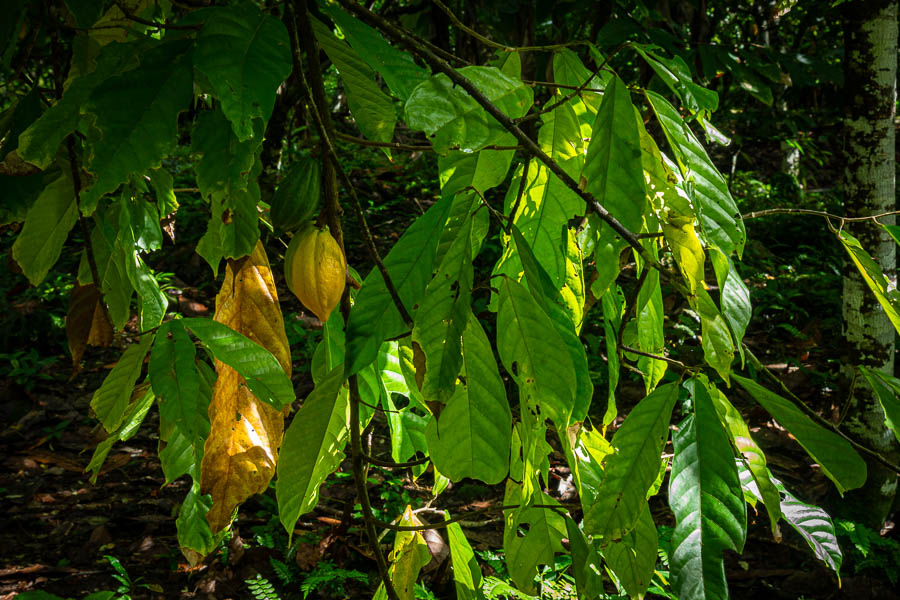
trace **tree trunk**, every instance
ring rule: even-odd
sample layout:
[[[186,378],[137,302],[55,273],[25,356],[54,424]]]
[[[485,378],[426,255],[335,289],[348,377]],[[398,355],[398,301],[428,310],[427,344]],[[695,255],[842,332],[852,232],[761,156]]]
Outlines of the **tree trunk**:
[[[845,44],[845,128],[844,149],[846,164],[844,178],[846,215],[851,216],[874,215],[895,209],[895,107],[897,64],[897,0],[856,0],[843,5]],[[844,365],[864,365],[894,374],[895,330],[854,266],[847,264],[843,282],[843,304],[844,334],[848,354]],[[858,381],[842,427],[861,442],[896,461],[900,451],[892,434],[886,429],[881,408],[865,384]],[[870,461],[866,486],[845,496],[846,515],[880,529],[890,509],[897,488],[897,475]],[[871,223],[854,224],[851,232],[878,263],[891,281],[896,282],[896,243],[879,227]],[[880,220],[885,223],[893,223],[892,217]]]

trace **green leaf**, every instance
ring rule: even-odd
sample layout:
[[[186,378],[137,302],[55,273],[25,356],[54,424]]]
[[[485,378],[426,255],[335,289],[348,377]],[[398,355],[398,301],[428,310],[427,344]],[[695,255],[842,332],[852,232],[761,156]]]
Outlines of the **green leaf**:
[[[132,225],[136,221],[141,222],[140,217],[133,217],[135,210],[133,203],[124,196],[119,203],[119,228],[116,241],[116,245],[123,256],[125,271],[131,285],[138,293],[139,305],[139,323],[141,331],[146,331],[158,326],[162,321],[168,305],[168,298],[162,291],[153,273],[140,256],[138,237],[141,231],[135,232]],[[158,222],[154,224],[158,227]]]
[[[38,88],[34,86],[29,92],[16,100],[10,108],[4,111],[0,120],[0,138],[4,139],[0,146],[0,160],[5,159],[9,153],[18,148],[20,134],[39,118],[44,110]]]
[[[501,360],[519,387],[522,406],[540,411],[539,421],[548,417],[561,427],[567,425],[573,408],[576,389],[576,375],[566,344],[547,315],[523,286],[505,275],[499,279],[499,309],[497,325],[498,349]]]
[[[630,598],[643,598],[650,584],[656,566],[658,543],[658,537],[649,506],[645,504],[635,527],[620,540],[612,542],[603,549],[603,555],[609,566]]]
[[[472,211],[476,195],[459,195],[451,208],[451,214],[438,245],[448,245],[447,249],[435,274],[427,286],[412,332],[413,350],[424,355],[425,371],[416,375],[422,377],[421,392],[427,402],[446,403],[454,393],[457,378],[463,360],[461,343],[463,331],[471,312],[470,307],[474,274],[472,265],[471,234],[473,222]]]
[[[665,341],[663,329],[664,311],[658,271],[651,269],[639,291],[636,310],[637,316],[638,345],[640,350],[657,355],[663,355],[665,346]],[[664,361],[654,359],[647,357],[639,357],[639,368],[643,374],[647,393],[653,390],[665,374],[667,365]]]
[[[675,109],[662,96],[647,90],[645,94],[650,103],[664,132],[684,178],[687,183],[686,189],[697,211],[704,238],[718,247],[727,255],[734,251],[741,255],[747,237],[740,212],[731,195],[726,181],[713,164],[702,145]]]
[[[621,325],[621,321],[624,315],[624,298],[618,284],[614,288],[606,290],[601,298],[601,302],[603,314],[604,339],[607,352],[608,366],[608,377],[609,381],[607,399],[607,407],[602,420],[604,427],[609,425],[616,418],[617,414],[615,395],[620,373],[620,367],[618,351],[617,333]]]
[[[791,402],[749,379],[734,375],[734,379],[785,428],[820,466],[825,474],[833,481],[840,492],[860,487],[866,482],[866,464],[849,443],[838,435],[818,425]]]
[[[833,523],[829,515],[819,507],[805,503],[799,500],[786,490],[781,482],[773,478],[777,487],[784,495],[781,504],[781,511],[784,518],[804,539],[817,557],[821,560],[838,575],[842,561],[842,554],[836,537]]]
[[[208,318],[184,318],[182,323],[195,334],[216,359],[235,369],[245,380],[251,392],[261,400],[279,409],[292,403],[295,398],[292,384],[279,362],[268,350],[224,324]]]
[[[505,558],[511,578],[518,588],[528,593],[534,593],[534,582],[538,566],[542,564],[553,565],[555,553],[564,551],[561,541],[567,534],[565,518],[553,509],[524,507],[514,510],[507,511],[505,516],[504,539]],[[522,490],[520,485],[508,479],[504,504],[511,505],[520,503]],[[558,504],[557,500],[539,491],[536,499],[539,504],[553,505]]]
[[[349,107],[358,127],[365,137],[376,141],[385,142],[391,141],[396,121],[396,116],[391,99],[383,92],[375,81],[375,73],[350,46],[334,37],[330,30],[318,20],[312,19],[312,26],[317,40],[337,68],[344,83]]]
[[[482,589],[482,573],[479,565],[461,527],[458,523],[451,523],[447,528],[447,536],[453,568],[453,575],[457,600],[483,600],[484,596]],[[445,517],[449,519],[449,513],[445,512]]]
[[[654,52],[656,46],[632,43],[632,47],[640,54],[659,77],[681,100],[684,105],[693,113],[701,112],[707,115],[718,108],[718,95],[715,91],[709,90],[693,82],[690,68],[680,56],[676,55],[671,58],[666,58]]]
[[[572,518],[566,518],[567,533],[572,559],[573,573],[578,594],[578,598],[582,600],[599,600],[604,597],[604,593],[602,573],[602,560],[600,555]]]
[[[391,91],[397,98],[406,101],[416,86],[429,78],[428,70],[417,65],[409,53],[398,50],[384,40],[380,33],[349,15],[334,4],[327,4],[321,8],[339,27],[350,45],[369,66],[380,74]]]
[[[211,531],[207,518],[207,514],[212,507],[212,497],[208,494],[204,495],[200,493],[200,482],[196,479],[181,505],[176,522],[178,543],[181,548],[193,550],[201,556],[205,556],[213,551],[217,545],[217,537]]]
[[[138,343],[128,347],[105,379],[101,387],[96,390],[91,401],[91,407],[106,430],[111,433],[120,426],[123,420],[137,379],[141,372],[144,358],[154,339],[154,335],[144,335]]]
[[[463,335],[462,354],[463,361],[461,377],[464,383],[458,384],[455,392],[441,413],[429,422],[425,431],[429,454],[437,469],[455,482],[467,478],[475,478],[492,485],[500,482],[508,474],[512,419],[504,385],[499,373],[489,341],[477,319],[471,315]]]
[[[639,232],[643,227],[644,214],[647,210],[645,184],[642,167],[640,137],[635,112],[627,86],[617,77],[613,77],[603,96],[603,100],[595,120],[582,175],[587,181],[586,191],[592,193],[603,206],[629,230]]]
[[[348,392],[344,384],[343,371],[339,364],[313,390],[294,417],[285,434],[277,467],[276,495],[278,502],[280,520],[290,536],[299,517],[314,508],[317,504],[319,487],[329,475],[337,469],[344,457],[343,449],[349,434],[349,409]]]
[[[728,382],[734,355],[734,346],[727,322],[718,309],[707,291],[699,287],[692,303],[701,320],[701,342],[706,362],[715,369],[724,380]]]
[[[247,190],[250,184],[250,174],[263,140],[264,126],[262,120],[254,119],[251,123],[253,135],[248,140],[240,141],[228,125],[228,120],[220,109],[201,112],[191,134],[191,151],[203,155],[196,168],[196,176],[197,184],[204,197],[208,198],[217,192],[229,193],[236,190]]]
[[[669,503],[675,515],[676,525],[672,537],[670,561],[673,592],[680,598],[711,599],[726,599],[728,595],[722,552],[727,549],[741,552],[746,533],[746,509],[732,449],[704,385],[694,385],[694,414],[683,421],[674,435],[674,457],[670,482]]]
[[[748,470],[756,484],[759,495],[762,500],[768,514],[774,538],[779,541],[781,536],[778,526],[778,522],[781,517],[780,504],[780,496],[770,477],[764,452],[754,440],[744,419],[723,393],[701,376],[691,385],[706,385],[720,420],[724,425],[735,447],[741,454],[746,462]]]
[[[405,106],[407,124],[413,130],[424,130],[432,140],[435,150],[443,155],[453,147],[469,152],[477,151],[487,145],[515,143],[514,138],[462,89],[455,86],[445,74],[438,74],[420,84],[414,89]],[[458,73],[470,80],[490,101],[509,117],[514,119],[523,116],[533,104],[533,91],[519,80],[513,79],[494,67],[472,66],[458,69]]]
[[[518,254],[523,266],[529,289],[536,302],[548,315],[567,348],[575,370],[576,380],[575,402],[571,417],[571,422],[580,422],[586,417],[593,395],[593,385],[591,381],[585,348],[577,334],[573,317],[560,302],[560,297],[549,276],[537,261],[517,227],[513,225],[511,230]]]
[[[19,137],[18,153],[25,160],[43,169],[50,165],[60,145],[67,135],[76,129],[83,107],[95,88],[115,75],[138,66],[141,54],[148,48],[160,43],[148,37],[137,41],[126,43],[112,43],[104,46],[97,57],[95,70],[74,79],[65,91],[63,97],[47,110],[25,131]]]
[[[556,83],[569,86],[582,86],[585,82],[589,82],[587,86],[591,91],[582,91],[567,102],[574,110],[581,127],[582,137],[589,138],[596,114],[603,100],[603,95],[593,90],[605,88],[613,76],[607,71],[602,71],[594,75],[586,68],[577,54],[570,49],[566,48],[553,54],[553,76]],[[572,90],[561,90],[566,94]]]
[[[614,435],[611,443],[616,452],[605,458],[603,473],[595,497],[582,497],[585,508],[584,523],[585,531],[606,543],[620,539],[635,526],[647,503],[647,493],[657,478],[662,451],[668,437],[668,425],[679,391],[678,383],[670,383],[660,387],[637,404]]]
[[[161,160],[174,150],[177,140],[177,117],[179,112],[188,108],[192,97],[192,79],[191,44],[183,40],[162,43],[144,53],[137,68],[109,78],[93,89],[84,110],[95,115],[94,126],[100,133],[99,138],[89,137],[91,144],[91,158],[86,168],[97,177],[93,185],[83,191],[80,198],[82,214],[92,214],[101,196],[113,191],[132,175],[160,165]]]
[[[149,369],[149,376],[154,392],[158,396],[161,418],[176,426],[188,439],[205,438],[209,434],[210,426],[206,403],[203,402],[200,392],[200,377],[195,364],[196,348],[180,320],[173,320],[164,324],[157,333],[155,342],[150,356]]]
[[[158,213],[164,217],[173,213],[177,209],[178,205],[174,191],[174,182],[173,177],[164,167],[154,169],[150,169],[147,173],[156,196]]]
[[[729,324],[743,363],[744,355],[742,340],[750,321],[752,314],[749,291],[736,268],[732,260],[717,249],[711,248],[710,253],[718,284],[721,291],[720,301],[723,315]]]
[[[838,236],[841,243],[850,256],[852,261],[859,271],[864,281],[873,293],[896,330],[900,333],[900,292],[896,288],[892,288],[887,278],[880,267],[862,247],[857,239],[842,230]]]
[[[198,37],[194,61],[195,68],[205,75],[240,141],[244,141],[254,135],[253,119],[258,117],[267,122],[272,112],[277,88],[291,72],[290,40],[286,29],[280,21],[263,13],[251,3],[243,3],[229,7],[220,7],[207,13],[204,26]]]
[[[900,380],[880,371],[859,366],[859,370],[876,393],[885,416],[885,424],[893,433],[900,442],[900,405],[898,398],[900,394]]]
[[[411,225],[384,258],[384,264],[405,307],[413,314],[430,280],[435,249],[451,205],[451,198],[443,198]],[[346,329],[347,353],[345,364],[347,376],[355,373],[375,360],[379,348],[386,339],[398,336],[408,329],[395,306],[378,269],[373,269],[366,278],[350,313]]]
[[[117,202],[108,210],[95,212],[94,219],[95,225],[91,233],[92,247],[104,298],[107,303],[113,324],[116,329],[122,329],[130,316],[131,298],[134,290],[127,272],[125,254],[121,248],[116,245],[118,217],[114,214],[119,207]],[[85,253],[82,253],[78,278],[82,284],[90,283],[93,279]]]
[[[38,197],[27,213],[25,223],[12,248],[12,254],[31,284],[36,285],[41,282],[58,259],[68,235],[78,218],[78,211],[71,179],[63,175],[47,186]]]
[[[153,403],[155,396],[149,388],[142,396],[128,404],[123,417],[116,430],[110,433],[108,437],[98,444],[85,471],[92,474],[90,478],[92,483],[96,484],[97,478],[108,454],[116,442],[129,440],[136,433],[146,416]]]

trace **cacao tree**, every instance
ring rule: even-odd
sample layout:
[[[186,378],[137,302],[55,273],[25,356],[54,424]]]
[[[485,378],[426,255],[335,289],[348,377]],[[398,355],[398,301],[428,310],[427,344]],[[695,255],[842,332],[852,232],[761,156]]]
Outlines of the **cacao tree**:
[[[17,1],[2,41],[5,61],[29,39],[46,39],[55,52],[41,62],[2,119],[3,223],[20,227],[12,256],[30,283],[39,284],[64,251],[71,231],[81,235],[81,258],[67,326],[76,366],[88,345],[108,345],[138,311],[131,342],[93,397],[90,407],[108,434],[87,466],[95,479],[112,445],[133,435],[154,404],[160,414],[160,460],[167,483],[187,475],[193,482],[176,518],[179,544],[191,561],[200,561],[225,537],[241,503],[275,481],[280,521],[291,535],[299,517],[316,507],[320,486],[349,458],[367,534],[381,575],[377,598],[408,598],[429,555],[424,530],[446,530],[458,598],[481,598],[482,575],[457,514],[426,525],[409,509],[388,523],[374,518],[365,478],[369,464],[433,474],[436,487],[468,478],[503,487],[503,549],[512,581],[531,594],[538,569],[569,553],[580,598],[600,597],[604,571],[632,598],[646,594],[656,565],[657,534],[648,505],[668,477],[668,502],[676,519],[670,559],[672,591],[680,598],[727,598],[723,551],[742,551],[747,531],[747,505],[764,507],[777,540],[784,520],[836,574],[842,561],[828,514],[795,498],[774,476],[732,398],[746,393],[789,431],[841,493],[865,484],[866,457],[896,471],[888,460],[847,437],[771,381],[742,341],[752,312],[739,264],[747,240],[741,214],[702,139],[724,140],[713,124],[719,96],[695,82],[685,59],[651,43],[627,42],[606,53],[588,40],[522,48],[497,43],[473,30],[437,0],[432,8],[489,60],[473,65],[353,1],[263,4],[247,1],[205,6],[149,0],[41,3]],[[335,149],[338,138],[321,72],[323,55],[337,70],[360,143],[384,149],[385,161],[405,146],[393,141],[400,125],[422,136],[436,158],[440,194],[385,253],[378,250],[358,191]],[[172,157],[182,149],[192,153],[191,174],[210,214],[195,251],[208,263],[211,279],[224,270],[213,319],[177,315],[143,256],[162,247],[164,230],[179,203]],[[295,231],[284,260],[288,286],[324,323],[308,372],[315,386],[293,415],[292,363],[272,267],[275,233]],[[698,318],[700,351],[696,365],[672,357],[662,290],[679,295]],[[318,163],[279,164],[287,112],[304,111],[315,130]],[[862,246],[840,233],[865,280],[897,328],[898,298]],[[605,386],[595,386],[581,329],[590,318],[603,323]],[[569,464],[577,499],[567,505],[549,493],[548,456],[557,449]],[[363,277],[345,261],[344,216],[352,211],[372,266]],[[643,395],[622,421],[617,404],[622,370],[640,373]],[[361,433],[386,421],[391,439],[390,460],[370,455]],[[867,372],[888,415],[896,420],[899,381]],[[523,63],[539,55],[546,62],[549,82],[523,78]],[[652,75],[649,82],[613,65],[624,55]],[[380,551],[377,527],[397,531],[390,558]],[[550,100],[536,105],[534,87],[550,90]],[[671,440],[671,464],[662,456]]]

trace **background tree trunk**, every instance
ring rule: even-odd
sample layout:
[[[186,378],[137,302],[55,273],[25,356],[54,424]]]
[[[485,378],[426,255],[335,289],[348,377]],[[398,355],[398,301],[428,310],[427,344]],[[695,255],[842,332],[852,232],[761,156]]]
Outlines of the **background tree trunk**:
[[[896,207],[895,184],[895,107],[897,64],[897,2],[886,0],[860,0],[843,4],[845,44],[845,89],[846,93],[844,149],[846,160],[844,179],[846,215],[865,216],[892,210]],[[855,268],[848,263],[845,269],[843,288],[844,335],[847,345],[846,365],[864,365],[894,374],[895,330]],[[892,434],[885,427],[881,408],[866,385],[859,381],[842,427],[862,442],[896,461],[900,451]],[[897,476],[870,461],[866,487],[845,496],[846,515],[880,528],[890,509],[897,488]],[[880,228],[870,223],[852,225],[852,233],[879,264],[891,281],[896,281],[896,243]],[[892,217],[881,222],[894,222]]]

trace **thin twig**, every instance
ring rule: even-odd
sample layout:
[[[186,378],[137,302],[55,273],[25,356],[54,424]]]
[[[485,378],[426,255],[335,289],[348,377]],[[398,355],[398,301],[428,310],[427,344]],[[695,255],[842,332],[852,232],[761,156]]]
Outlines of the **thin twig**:
[[[393,142],[381,142],[369,140],[335,131],[334,137],[343,141],[367,147],[380,147],[404,151],[422,151],[435,152],[434,147],[429,144],[416,145]],[[480,149],[483,150],[505,151],[510,150],[521,150],[523,147],[516,145],[512,146],[506,145],[489,145]],[[459,146],[451,146],[449,150],[459,150]]]
[[[494,507],[489,507],[461,513],[449,519],[442,521],[419,526],[405,526],[397,525],[392,522],[388,522],[375,519],[374,524],[380,527],[394,531],[403,532],[413,531],[414,532],[445,528],[452,524],[467,520],[469,517],[490,512],[514,510],[521,508],[533,508],[555,510],[579,509],[582,505],[575,503],[562,503],[556,504],[512,505],[506,505]]]
[[[664,362],[675,367],[683,372],[700,370],[698,367],[691,367],[680,361],[661,355],[654,354],[642,351],[628,346],[622,345],[620,347],[623,351]]]
[[[757,211],[755,211],[742,215],[742,219],[747,220],[778,214],[797,215],[808,215],[817,216],[828,219],[833,219],[842,223],[849,222],[873,221],[879,224],[877,219],[900,214],[900,210],[896,210],[868,216],[850,217],[835,214],[816,210],[796,208],[773,208]]]
[[[115,2],[115,4],[122,12],[126,18],[137,23],[160,29],[181,30],[201,30],[204,24],[190,25],[178,25],[163,23],[147,20],[132,14],[122,2]]]
[[[821,416],[809,407],[806,403],[790,390],[784,382],[780,379],[755,356],[746,344],[742,344],[754,367],[763,372],[775,383],[780,387],[782,391],[810,417],[821,426],[835,433],[844,439],[856,449],[895,473],[900,474],[900,466],[891,462],[876,451],[861,444],[846,434],[832,423]]]
[[[581,189],[576,181],[555,161],[550,157],[501,110],[468,79],[428,49],[416,44],[413,38],[406,32],[363,7],[348,0],[337,0],[341,6],[361,20],[398,40],[412,52],[421,58],[435,70],[446,74],[450,80],[464,90],[522,144],[527,152],[538,159],[571,190],[581,198],[589,208],[618,233],[646,262],[651,267],[661,272],[666,281],[686,297],[691,297],[690,291],[677,278],[674,273],[667,269],[641,245],[640,240],[605,208],[591,193]]]
[[[430,457],[426,457],[405,462],[398,463],[382,460],[366,454],[363,454],[363,459],[370,464],[373,465],[386,468],[407,468],[424,464],[430,461]]]

